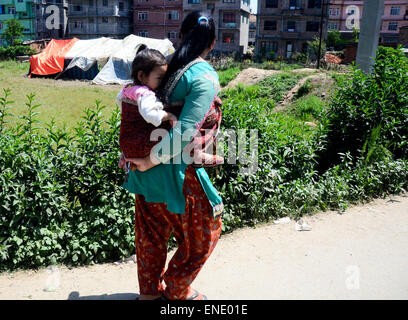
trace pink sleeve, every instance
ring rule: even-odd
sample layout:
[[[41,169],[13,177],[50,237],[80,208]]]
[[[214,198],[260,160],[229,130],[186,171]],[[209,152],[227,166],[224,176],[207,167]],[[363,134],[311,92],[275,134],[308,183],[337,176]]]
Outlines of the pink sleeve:
[[[124,97],[132,100],[137,101],[139,97],[146,95],[154,95],[155,93],[147,87],[145,86],[141,86],[135,85],[137,86],[126,87],[122,90],[123,94]]]

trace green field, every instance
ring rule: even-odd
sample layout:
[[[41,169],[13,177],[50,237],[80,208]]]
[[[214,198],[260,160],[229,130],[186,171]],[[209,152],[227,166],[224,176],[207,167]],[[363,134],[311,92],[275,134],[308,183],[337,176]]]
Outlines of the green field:
[[[10,112],[16,116],[20,116],[26,112],[26,108],[25,104],[27,101],[26,94],[35,93],[35,103],[42,106],[36,110],[40,112],[38,119],[42,122],[49,123],[53,117],[58,127],[64,127],[71,128],[78,122],[83,114],[84,108],[95,105],[95,100],[100,100],[102,104],[106,106],[103,112],[104,117],[107,118],[115,107],[115,98],[122,86],[116,85],[103,86],[95,85],[90,85],[88,81],[71,81],[35,78],[31,79],[25,76],[28,72],[29,68],[29,63],[21,63],[13,61],[4,61],[0,63],[0,93],[3,97],[3,89],[11,89],[11,95],[10,99],[15,102],[11,107]],[[11,125],[19,120],[13,117],[9,119]]]

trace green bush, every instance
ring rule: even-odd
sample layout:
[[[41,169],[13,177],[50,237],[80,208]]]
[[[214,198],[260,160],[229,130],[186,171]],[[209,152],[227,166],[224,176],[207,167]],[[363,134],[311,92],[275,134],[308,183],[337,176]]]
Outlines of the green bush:
[[[356,68],[347,78],[339,78],[340,84],[339,89],[333,98],[325,126],[327,134],[327,147],[321,156],[322,171],[340,160],[340,153],[350,152],[353,157],[365,156],[367,160],[373,151],[380,152],[383,157],[387,157],[391,153],[394,157],[407,159],[408,155],[408,107],[408,60],[399,49],[379,47],[372,74],[366,74]]]
[[[4,60],[15,59],[17,56],[32,55],[36,53],[35,50],[31,49],[30,47],[21,45],[15,45],[17,46],[1,47],[0,48],[0,60]]]

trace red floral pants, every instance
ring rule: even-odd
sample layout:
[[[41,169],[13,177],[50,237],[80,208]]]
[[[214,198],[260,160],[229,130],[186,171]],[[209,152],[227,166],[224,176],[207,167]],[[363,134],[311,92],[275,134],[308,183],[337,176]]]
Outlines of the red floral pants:
[[[174,300],[183,300],[187,297],[191,284],[214,249],[220,236],[222,224],[221,217],[213,218],[212,208],[198,179],[194,168],[187,166],[183,190],[186,200],[186,209],[184,214],[178,214],[170,212],[166,209],[166,204],[160,203],[147,203],[143,195],[136,195],[135,216],[135,240],[140,294],[155,295],[165,294],[166,298]],[[167,253],[167,241],[173,231],[179,247],[169,262],[166,272],[165,267]],[[167,286],[164,288],[163,280]]]

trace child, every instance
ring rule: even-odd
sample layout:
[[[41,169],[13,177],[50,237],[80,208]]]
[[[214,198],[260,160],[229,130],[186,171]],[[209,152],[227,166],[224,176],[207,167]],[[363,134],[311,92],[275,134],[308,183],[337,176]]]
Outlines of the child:
[[[168,121],[174,129],[177,122],[176,116],[172,113],[165,111],[162,103],[156,96],[154,92],[160,85],[167,69],[167,62],[165,57],[157,50],[147,48],[137,53],[132,65],[132,74],[133,84],[127,84],[117,96],[117,102],[121,109],[120,146],[124,157],[129,158],[142,158],[149,155],[151,149],[158,141],[150,141],[150,135],[153,130],[159,126],[162,128],[169,130],[170,128],[168,124],[161,124],[165,121]],[[194,164],[214,163],[214,156],[198,150],[194,155]]]

